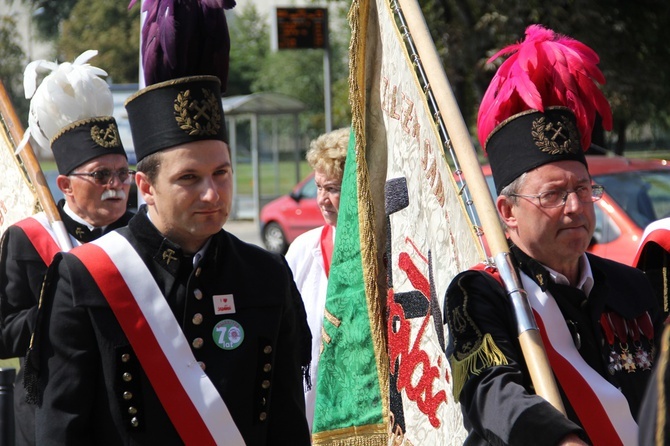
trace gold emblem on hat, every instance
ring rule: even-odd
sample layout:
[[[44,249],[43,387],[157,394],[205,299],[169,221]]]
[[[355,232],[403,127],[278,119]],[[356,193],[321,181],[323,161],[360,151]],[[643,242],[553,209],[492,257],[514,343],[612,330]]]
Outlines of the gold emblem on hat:
[[[118,147],[120,144],[120,138],[117,126],[113,123],[109,123],[106,127],[101,127],[97,125],[93,125],[91,128],[91,137],[93,141],[101,147],[110,148]]]
[[[545,115],[533,120],[531,133],[536,145],[541,151],[551,155],[557,155],[569,153],[578,153],[580,149],[580,143],[576,127],[568,118],[561,116],[558,121],[552,122],[547,122]]]
[[[213,136],[218,134],[221,123],[221,117],[219,100],[214,93],[208,89],[202,88],[204,99],[200,100],[195,99],[191,99],[191,91],[187,90],[179,93],[174,103],[175,114],[175,118],[179,127],[191,136]]]

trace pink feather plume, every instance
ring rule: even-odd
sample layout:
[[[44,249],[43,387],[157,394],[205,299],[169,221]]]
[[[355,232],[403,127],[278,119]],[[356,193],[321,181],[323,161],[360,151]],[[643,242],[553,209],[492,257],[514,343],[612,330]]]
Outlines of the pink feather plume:
[[[510,55],[501,65],[492,80],[481,102],[477,123],[479,140],[483,148],[487,138],[496,126],[511,116],[530,109],[544,111],[545,107],[556,106],[564,106],[570,108],[575,114],[581,137],[581,143],[584,150],[590,147],[592,129],[597,112],[602,118],[603,126],[607,131],[612,129],[612,116],[610,106],[597,84],[605,84],[604,76],[598,67],[599,57],[592,49],[577,40],[557,34],[539,25],[531,25],[526,30],[526,37],[524,41],[505,47],[490,58],[489,63],[504,55]]]

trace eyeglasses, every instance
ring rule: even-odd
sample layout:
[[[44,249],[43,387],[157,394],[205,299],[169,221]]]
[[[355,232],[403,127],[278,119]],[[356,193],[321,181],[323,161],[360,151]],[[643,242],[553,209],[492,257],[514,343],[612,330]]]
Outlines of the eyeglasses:
[[[96,184],[101,185],[107,185],[111,183],[116,176],[122,184],[130,184],[136,172],[128,169],[123,169],[115,171],[107,169],[102,169],[91,172],[73,172],[68,175],[73,176],[84,176],[93,178]]]
[[[541,207],[546,208],[555,208],[564,206],[566,203],[570,193],[575,193],[579,201],[583,203],[589,203],[598,201],[602,198],[604,191],[604,187],[599,185],[592,185],[588,186],[582,186],[572,190],[552,190],[533,195],[515,194],[510,194],[511,197],[534,198],[538,199]]]

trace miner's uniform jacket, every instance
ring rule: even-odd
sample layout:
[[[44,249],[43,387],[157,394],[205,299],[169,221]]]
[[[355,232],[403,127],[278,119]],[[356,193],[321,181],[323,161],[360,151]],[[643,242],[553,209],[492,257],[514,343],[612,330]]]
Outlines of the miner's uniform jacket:
[[[542,444],[555,444],[568,434],[575,433],[587,439],[573,406],[558,383],[568,417],[564,416],[543,399],[536,395],[522,354],[512,308],[499,280],[487,272],[471,270],[457,275],[448,288],[445,306],[445,321],[449,324],[450,340],[447,353],[452,364],[455,392],[461,404],[465,424],[469,434],[465,445],[498,444],[535,445],[541,440]],[[512,253],[521,271],[554,297],[572,335],[575,346],[586,363],[625,395],[633,417],[637,417],[641,400],[648,382],[662,328],[662,317],[649,283],[639,270],[586,253],[593,275],[593,287],[588,296],[576,288],[553,283],[546,268],[513,246]],[[651,321],[652,330],[617,330],[618,325],[629,327],[648,316]],[[470,359],[469,368],[460,367]]]
[[[220,394],[247,445],[308,445],[310,441],[304,410],[303,375],[309,364],[311,339],[303,305],[289,269],[282,257],[241,241],[223,230],[212,236],[202,258],[194,268],[193,256],[185,255],[179,246],[164,238],[150,222],[144,206],[120,233],[134,247],[160,289],[190,345],[194,356]],[[110,307],[86,268],[72,253],[56,256],[47,276],[34,345],[27,359],[36,369],[37,439],[40,444],[153,445],[183,444]],[[215,325],[223,319],[232,320],[244,333],[235,348],[225,350],[214,341]],[[234,313],[215,315],[213,296],[230,295],[234,300]]]
[[[21,359],[21,366],[17,377],[14,391],[16,430],[16,445],[34,444],[34,407],[26,403],[23,382],[23,358],[27,351],[36,320],[38,300],[48,265],[36,246],[42,246],[51,241],[42,239],[50,237],[47,232],[31,232],[21,227],[20,223],[11,226],[4,232],[0,244],[0,327],[2,331],[2,338],[0,342],[0,359],[17,357]],[[63,209],[66,200],[62,200],[57,204],[61,219],[74,245],[91,241],[106,233],[126,225],[134,213],[126,212],[117,221],[103,228],[91,231],[87,226],[72,219]]]

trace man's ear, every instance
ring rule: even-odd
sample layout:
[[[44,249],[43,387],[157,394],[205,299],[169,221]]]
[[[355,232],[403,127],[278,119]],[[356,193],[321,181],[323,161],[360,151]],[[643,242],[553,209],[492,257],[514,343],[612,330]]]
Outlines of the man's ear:
[[[154,189],[148,178],[146,174],[142,172],[137,172],[135,177],[137,188],[143,199],[148,205],[154,205]]]
[[[69,176],[63,175],[59,175],[56,179],[56,184],[57,186],[62,192],[65,196],[69,196],[72,195],[72,186],[71,179]]]
[[[515,229],[517,226],[517,219],[515,213],[515,207],[512,202],[512,198],[503,195],[499,195],[496,200],[496,207],[498,211],[500,217],[503,223],[510,229]]]

